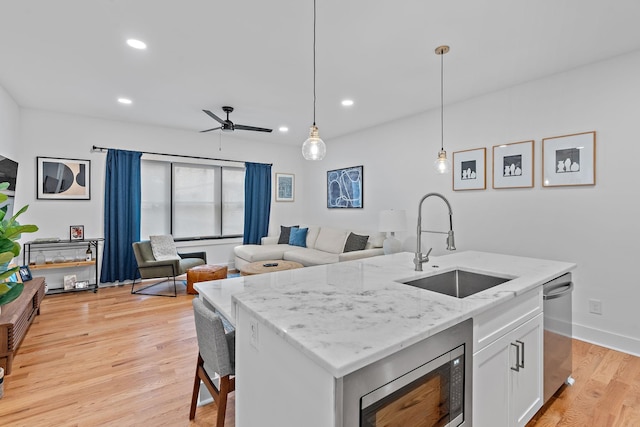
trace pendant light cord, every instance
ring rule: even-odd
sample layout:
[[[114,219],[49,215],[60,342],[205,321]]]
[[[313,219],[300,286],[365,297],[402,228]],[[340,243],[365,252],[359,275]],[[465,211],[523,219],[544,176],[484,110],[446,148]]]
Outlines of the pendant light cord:
[[[444,151],[443,146],[444,125],[443,114],[444,107],[443,106],[443,61],[444,53],[442,53],[441,55],[440,53],[441,59],[441,151]]]
[[[313,24],[313,126],[316,126],[316,0],[314,0],[314,11],[313,15],[314,19]]]

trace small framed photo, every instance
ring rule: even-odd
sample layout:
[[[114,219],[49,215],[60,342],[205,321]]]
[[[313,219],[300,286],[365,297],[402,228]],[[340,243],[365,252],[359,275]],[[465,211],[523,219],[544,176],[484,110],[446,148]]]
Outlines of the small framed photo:
[[[32,275],[31,273],[28,265],[23,265],[25,266],[20,266],[19,271],[20,276],[22,280],[22,282],[26,282],[32,280]]]
[[[453,191],[464,190],[482,190],[486,189],[486,148],[472,149],[453,153]]]
[[[73,275],[65,275],[63,279],[64,286],[64,290],[66,290],[75,289],[75,285],[77,281],[77,278],[75,274],[71,274]]]
[[[84,226],[82,225],[74,225],[70,226],[70,240],[73,241],[80,240],[84,240]]]
[[[542,139],[543,175],[543,187],[564,186],[596,185],[596,135],[595,131],[581,133]]]
[[[534,140],[526,141],[493,146],[493,188],[497,189],[508,188],[529,188],[534,186]]]
[[[83,280],[85,281],[79,281],[75,282],[75,289],[85,289],[89,287],[89,281],[87,280]]]
[[[90,187],[91,181],[90,164],[90,160],[72,159],[41,157],[37,157],[37,178],[36,182],[37,190],[37,199],[72,200],[90,200]]]
[[[276,196],[275,198],[276,202],[293,202],[295,193],[295,175],[291,174],[281,173],[276,173]]]

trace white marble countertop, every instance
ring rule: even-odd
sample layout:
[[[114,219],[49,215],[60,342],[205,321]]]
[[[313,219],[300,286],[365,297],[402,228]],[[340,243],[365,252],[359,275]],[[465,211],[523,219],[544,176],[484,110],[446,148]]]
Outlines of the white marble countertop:
[[[335,377],[339,378],[515,297],[575,268],[575,264],[570,263],[481,252],[469,251],[431,258],[430,262],[423,265],[424,272],[414,272],[413,253],[407,252],[340,263],[195,284],[200,294],[234,324],[237,304],[241,306]],[[402,284],[397,282],[433,275],[455,269],[500,276],[512,280],[482,292],[460,299]]]

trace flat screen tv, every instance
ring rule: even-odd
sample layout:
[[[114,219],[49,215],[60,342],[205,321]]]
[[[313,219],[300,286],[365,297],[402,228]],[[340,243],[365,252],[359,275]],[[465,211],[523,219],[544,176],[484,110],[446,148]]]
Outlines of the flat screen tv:
[[[10,196],[14,196],[15,194],[16,182],[18,166],[18,163],[12,160],[7,158],[0,155],[0,182],[8,182],[9,186],[5,193]]]

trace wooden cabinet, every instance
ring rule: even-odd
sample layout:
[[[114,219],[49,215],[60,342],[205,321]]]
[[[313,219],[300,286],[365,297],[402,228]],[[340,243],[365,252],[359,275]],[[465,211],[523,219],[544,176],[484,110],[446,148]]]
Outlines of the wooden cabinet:
[[[510,303],[509,310],[497,308],[494,313],[483,314],[483,320],[502,316],[498,335],[485,328],[486,336],[491,336],[495,339],[491,342],[483,342],[479,351],[474,352],[473,363],[473,426],[507,427],[524,426],[542,406],[543,400],[542,388],[543,374],[543,319],[541,294],[536,293],[516,298],[516,302]],[[481,321],[476,327],[474,318],[474,328],[482,331]]]
[[[6,374],[10,374],[13,358],[27,331],[34,318],[39,312],[40,305],[44,297],[45,291],[45,279],[42,277],[36,277],[29,281],[24,283],[24,289],[21,295],[13,301],[3,306],[0,315],[0,367],[5,369]]]

